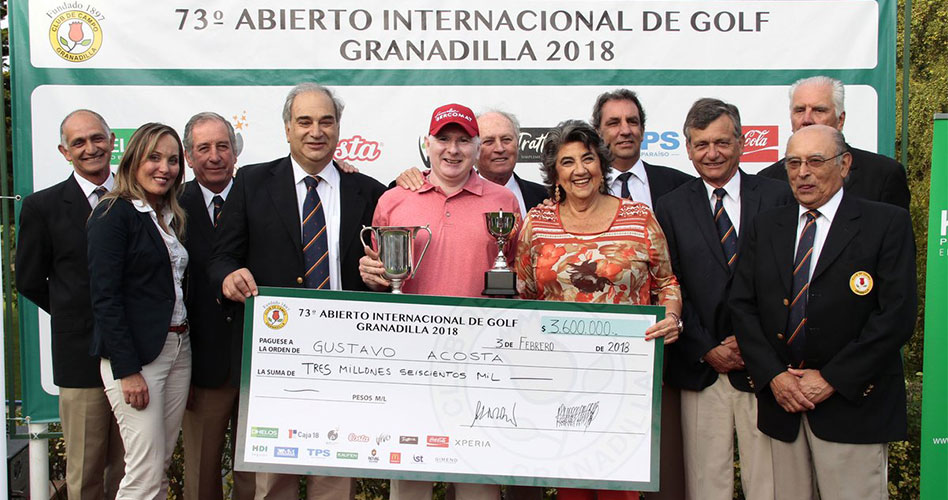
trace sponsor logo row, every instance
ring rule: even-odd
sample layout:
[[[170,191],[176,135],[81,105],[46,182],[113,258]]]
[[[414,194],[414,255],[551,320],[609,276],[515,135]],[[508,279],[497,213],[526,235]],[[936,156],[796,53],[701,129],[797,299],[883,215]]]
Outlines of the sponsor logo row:
[[[378,434],[374,439],[366,434],[350,432],[346,438],[348,442],[359,443],[368,443],[373,441],[379,446],[392,441],[392,435],[385,433]],[[280,435],[280,429],[275,427],[251,427],[251,438],[268,439],[278,439]],[[318,431],[295,429],[287,429],[285,434],[286,438],[291,440],[296,439],[310,440],[319,439],[321,435]],[[451,437],[442,435],[426,435],[424,441],[427,447],[448,448],[452,445]],[[490,440],[464,439],[455,439],[452,444],[456,447],[469,447],[478,448],[491,447]],[[407,435],[400,435],[398,439],[398,445],[419,445],[420,441],[419,436]],[[334,442],[340,439],[338,429],[331,429],[326,434],[327,443]]]

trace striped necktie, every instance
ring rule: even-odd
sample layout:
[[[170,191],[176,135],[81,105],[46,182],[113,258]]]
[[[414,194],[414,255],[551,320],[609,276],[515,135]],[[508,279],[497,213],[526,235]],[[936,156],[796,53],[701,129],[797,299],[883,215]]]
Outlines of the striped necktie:
[[[213,224],[215,228],[217,227],[220,219],[222,208],[224,203],[224,199],[219,195],[215,195],[212,199],[213,209]]]
[[[733,268],[736,258],[738,247],[738,243],[737,234],[731,220],[728,215],[723,205],[723,198],[727,195],[725,188],[716,188],[712,191],[717,200],[714,207],[714,217],[724,254],[729,267]]]
[[[108,189],[103,186],[98,186],[93,190],[93,194],[97,196],[96,197],[95,204],[97,204],[108,191]]]
[[[306,176],[304,180],[307,190],[303,205],[302,236],[304,263],[306,270],[304,276],[304,283],[307,288],[320,289],[329,287],[330,273],[328,257],[328,238],[326,232],[326,221],[321,201],[316,189],[319,182],[319,177]]]
[[[632,200],[632,196],[630,190],[628,186],[628,182],[633,173],[630,172],[626,172],[620,175],[616,178],[621,184],[621,198]]]
[[[810,210],[804,214],[807,220],[801,232],[793,267],[792,301],[789,305],[790,309],[786,331],[790,333],[787,342],[793,363],[802,369],[805,359],[806,331],[806,307],[808,300],[809,278],[816,227],[816,219],[820,214],[815,210]]]

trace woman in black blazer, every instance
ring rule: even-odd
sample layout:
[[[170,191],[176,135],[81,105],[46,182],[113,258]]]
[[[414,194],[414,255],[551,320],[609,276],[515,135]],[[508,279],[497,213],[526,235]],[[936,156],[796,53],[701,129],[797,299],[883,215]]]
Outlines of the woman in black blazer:
[[[167,469],[176,443],[190,384],[191,357],[182,282],[189,256],[178,238],[184,234],[185,214],[176,201],[183,179],[183,151],[181,142],[175,130],[163,124],[147,123],[134,132],[119,166],[114,189],[106,195],[94,210],[88,222],[88,258],[94,321],[92,354],[102,357],[100,370],[107,395],[118,423],[125,449],[125,472],[116,499],[148,499],[165,498],[167,494]]]

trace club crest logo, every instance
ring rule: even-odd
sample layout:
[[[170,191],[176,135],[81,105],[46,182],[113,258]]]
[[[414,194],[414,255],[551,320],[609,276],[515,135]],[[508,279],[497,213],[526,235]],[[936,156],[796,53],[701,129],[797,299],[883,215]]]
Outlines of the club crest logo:
[[[56,54],[66,61],[80,63],[89,60],[99,52],[103,39],[102,27],[94,16],[86,12],[78,10],[68,10],[58,14],[50,24],[49,37],[51,45]]]
[[[264,323],[271,329],[277,330],[282,328],[288,323],[288,313],[283,304],[277,303],[271,303],[265,308],[264,315]]]
[[[870,274],[864,271],[858,271],[851,276],[850,283],[851,290],[857,295],[862,296],[867,295],[872,290],[873,284],[873,280]]]

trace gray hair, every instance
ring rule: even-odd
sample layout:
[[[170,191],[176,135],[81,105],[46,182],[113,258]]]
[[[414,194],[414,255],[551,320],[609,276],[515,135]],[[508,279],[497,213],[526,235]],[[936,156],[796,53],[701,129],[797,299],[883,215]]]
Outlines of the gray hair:
[[[79,113],[86,113],[90,114],[98,120],[107,136],[111,136],[112,132],[110,127],[102,116],[96,112],[88,109],[76,109],[65,116],[60,125],[59,131],[60,133],[60,143],[63,148],[68,148],[67,141],[64,129],[66,123],[70,118]]]
[[[738,139],[743,135],[740,117],[738,108],[732,104],[727,103],[721,100],[713,98],[702,98],[694,102],[694,103],[688,112],[684,123],[683,130],[686,142],[690,142],[691,130],[704,130],[713,122],[722,116],[726,116],[731,120],[733,127],[734,137]]]
[[[303,82],[293,87],[288,93],[284,104],[282,117],[284,123],[289,123],[291,119],[291,111],[293,103],[296,97],[302,94],[310,92],[321,92],[330,98],[334,106],[334,114],[337,122],[341,121],[341,116],[344,109],[344,103],[328,88],[318,84],[310,82]]]
[[[645,123],[645,112],[635,92],[627,89],[617,89],[613,91],[604,93],[599,95],[594,105],[591,124],[596,131],[600,130],[602,115],[602,109],[607,102],[612,101],[621,101],[625,100],[630,101],[635,104],[639,113],[640,125],[644,131]]]
[[[822,75],[818,75],[797,80],[789,88],[790,105],[792,108],[793,102],[793,97],[796,91],[800,86],[807,85],[813,85],[830,86],[832,93],[832,99],[835,111],[836,117],[839,118],[845,110],[844,106],[845,92],[845,88],[843,82],[834,78]]]
[[[519,140],[521,129],[519,121],[516,116],[510,113],[497,109],[491,108],[476,115],[476,118],[479,119],[484,116],[488,114],[497,114],[503,117],[509,121],[512,126],[514,130],[515,139]]]
[[[541,152],[541,171],[544,183],[547,187],[550,197],[554,199],[556,187],[559,181],[556,171],[556,164],[558,152],[566,144],[576,142],[581,143],[596,154],[600,162],[600,168],[603,179],[600,188],[604,195],[608,193],[608,187],[605,182],[611,171],[613,158],[611,152],[603,139],[589,123],[579,120],[567,120],[559,123],[555,128],[550,130]],[[561,196],[561,202],[565,200],[565,196]]]
[[[191,117],[185,126],[182,143],[183,141],[184,150],[190,155],[193,148],[193,128],[199,124],[208,121],[219,121],[224,125],[228,133],[231,149],[236,152],[237,144],[235,132],[231,123],[217,113],[208,111],[198,113]]]

